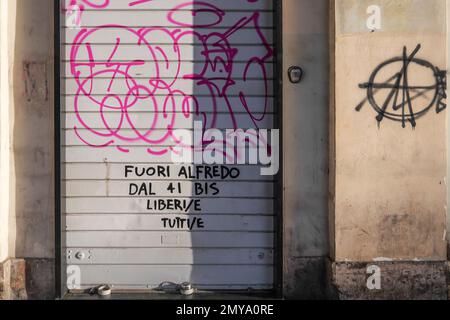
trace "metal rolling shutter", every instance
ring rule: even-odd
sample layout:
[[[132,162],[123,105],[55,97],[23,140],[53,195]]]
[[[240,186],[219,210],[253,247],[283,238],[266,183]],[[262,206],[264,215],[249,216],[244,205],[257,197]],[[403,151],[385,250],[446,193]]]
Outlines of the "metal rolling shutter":
[[[77,265],[81,271],[81,288],[110,284],[122,289],[154,289],[164,282],[190,282],[200,289],[272,289],[274,284],[274,177],[260,176],[260,167],[252,165],[226,166],[240,170],[236,179],[215,176],[187,177],[178,175],[180,166],[170,163],[171,128],[193,129],[193,120],[203,120],[207,128],[229,129],[238,128],[273,128],[275,116],[273,86],[274,75],[273,56],[274,21],[272,1],[208,0],[193,2],[182,0],[134,1],[130,0],[78,1],[66,0],[61,11],[61,136],[63,207],[66,229],[63,236],[67,265]],[[183,201],[200,200],[201,211],[195,210],[193,204],[187,212],[181,212],[179,207],[162,210],[148,210],[148,199],[173,199]],[[203,228],[167,227],[162,218],[202,219]],[[127,166],[159,171],[159,175],[126,174]],[[155,194],[130,195],[130,187],[142,188],[142,182]],[[197,193],[196,189],[213,183],[220,192]],[[242,103],[241,92],[245,96],[246,106]],[[232,83],[224,84],[228,76]],[[176,190],[168,190],[171,183]]]

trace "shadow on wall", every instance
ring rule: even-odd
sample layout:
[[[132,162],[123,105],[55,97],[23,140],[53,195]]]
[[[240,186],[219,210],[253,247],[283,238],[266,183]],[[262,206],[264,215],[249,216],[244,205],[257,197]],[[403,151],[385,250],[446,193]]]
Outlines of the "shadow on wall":
[[[284,223],[284,281],[285,293],[288,298],[313,299],[320,299],[328,296],[326,263],[330,255],[328,214],[329,166],[329,79],[329,14],[331,0],[283,0],[283,53],[284,73],[283,93],[284,193],[283,215]],[[304,70],[304,78],[298,85],[289,82],[287,71],[290,66],[301,66]]]
[[[48,0],[17,0],[16,27],[13,74],[14,78],[14,108],[13,141],[15,184],[15,206],[16,218],[15,257],[27,259],[27,290],[30,298],[53,298],[54,236],[53,147],[54,136],[53,127],[53,11],[54,1]]]
[[[194,41],[194,74],[190,76],[193,95],[198,101],[199,109],[193,120],[202,121],[205,130],[211,129],[254,130],[277,128],[277,108],[274,89],[275,63],[275,49],[273,25],[273,4],[268,0],[255,3],[243,1],[229,4],[210,1],[217,6],[209,7],[203,2],[198,2],[193,8],[194,13],[191,29],[195,34]],[[210,208],[210,212],[204,212],[198,216],[206,221],[206,227],[191,233],[194,264],[191,271],[190,281],[199,288],[205,290],[272,290],[275,282],[274,275],[274,233],[276,222],[275,216],[277,212],[275,201],[266,199],[273,198],[276,185],[264,181],[272,181],[277,177],[269,176],[261,176],[254,166],[233,166],[241,171],[238,180],[244,180],[247,175],[251,188],[260,191],[251,193],[241,184],[226,178],[217,185],[233,185],[237,191],[231,202],[221,208],[214,208],[218,202],[226,200],[223,190],[215,197],[201,200],[203,205]],[[241,160],[248,159],[248,151],[236,149],[230,151],[225,145],[223,152],[225,158],[232,155]],[[205,190],[209,187],[197,180],[193,189],[192,198],[209,197],[205,194],[198,195],[199,188]],[[221,249],[214,249],[219,257],[210,260],[205,258],[205,248],[216,246]],[[248,138],[247,148],[253,148],[252,144],[266,147],[266,141]],[[211,150],[213,144],[209,145],[209,141],[214,139],[205,134],[203,144],[204,150]],[[232,226],[221,226],[221,219],[232,222]],[[173,18],[175,25],[183,22]],[[267,141],[269,145],[279,141]],[[214,213],[222,217],[214,218]],[[204,23],[213,20],[214,24]],[[217,233],[213,230],[225,230]],[[210,12],[206,14],[208,7]],[[215,151],[221,153],[220,149]]]

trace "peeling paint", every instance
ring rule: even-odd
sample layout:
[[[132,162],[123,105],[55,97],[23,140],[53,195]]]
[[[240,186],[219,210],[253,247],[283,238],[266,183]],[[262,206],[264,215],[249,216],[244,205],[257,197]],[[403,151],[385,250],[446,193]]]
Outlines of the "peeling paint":
[[[373,261],[378,262],[391,262],[395,261],[395,259],[383,257],[377,257],[379,258],[374,258]]]

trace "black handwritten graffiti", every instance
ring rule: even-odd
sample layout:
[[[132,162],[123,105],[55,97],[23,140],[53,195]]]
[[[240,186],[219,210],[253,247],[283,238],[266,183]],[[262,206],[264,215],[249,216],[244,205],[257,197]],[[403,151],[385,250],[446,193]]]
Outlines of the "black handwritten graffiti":
[[[368,82],[360,84],[359,87],[367,90],[367,97],[356,107],[356,111],[360,112],[367,101],[377,113],[376,119],[379,126],[384,119],[401,122],[404,129],[408,121],[414,129],[418,120],[436,106],[436,112],[439,113],[446,109],[446,71],[441,70],[426,60],[415,58],[421,48],[420,43],[408,57],[407,47],[404,47],[402,56],[393,58],[384,62],[377,67],[372,74]],[[417,84],[410,83],[409,78],[409,72],[413,67],[415,72],[420,72],[419,79],[416,74],[415,81],[421,82]],[[383,76],[388,79],[384,81],[377,81]],[[431,77],[427,74],[431,72]],[[390,76],[393,72],[394,76]]]

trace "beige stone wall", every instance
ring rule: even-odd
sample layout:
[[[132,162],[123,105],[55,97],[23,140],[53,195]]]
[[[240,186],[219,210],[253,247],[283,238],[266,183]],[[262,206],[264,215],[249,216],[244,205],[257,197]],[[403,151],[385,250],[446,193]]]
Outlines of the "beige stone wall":
[[[409,121],[403,129],[402,123],[385,118],[379,123],[376,119],[377,113],[367,100],[358,113],[354,108],[369,95],[367,90],[359,88],[359,84],[366,83],[378,66],[392,58],[402,57],[405,46],[409,57],[419,43],[421,47],[416,56],[418,63],[412,61],[407,68],[408,86],[413,88],[403,89],[403,76],[400,86],[397,105],[401,105],[403,94],[409,92],[411,99],[411,106],[415,113],[434,101],[434,89],[426,90],[422,88],[435,86],[436,78],[431,69],[424,67],[422,59],[443,70],[447,69],[446,48],[446,0],[381,0],[375,2],[381,7],[381,29],[371,32],[366,22],[370,15],[366,10],[375,1],[367,0],[336,0],[335,69],[335,127],[333,131],[335,142],[335,168],[333,174],[334,220],[335,240],[331,242],[334,247],[336,261],[409,260],[446,260],[446,243],[445,238],[447,203],[447,120],[446,111],[437,114],[435,102],[428,112],[418,119],[415,129]],[[383,83],[402,70],[403,61],[387,64],[379,70],[374,82]],[[395,93],[395,79],[388,82],[389,88],[374,88],[374,103],[382,107],[391,91]],[[393,112],[393,98],[385,111],[401,115],[401,108]],[[407,103],[404,114],[410,113]]]

